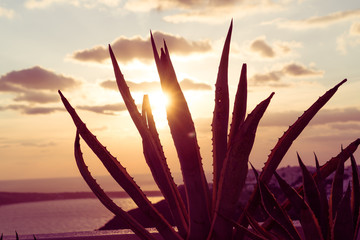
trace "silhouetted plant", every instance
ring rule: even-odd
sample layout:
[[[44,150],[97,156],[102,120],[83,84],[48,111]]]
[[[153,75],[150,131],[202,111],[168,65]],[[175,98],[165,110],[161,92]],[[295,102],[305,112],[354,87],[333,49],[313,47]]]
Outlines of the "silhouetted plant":
[[[299,163],[302,171],[303,179],[303,189],[296,190],[275,172],[275,176],[281,188],[296,212],[298,218],[302,227],[305,239],[329,240],[332,239],[346,239],[353,240],[357,239],[359,228],[359,203],[360,191],[358,171],[354,157],[351,154],[352,178],[352,188],[349,181],[345,194],[343,190],[344,170],[344,161],[340,161],[333,179],[332,184],[331,193],[328,202],[327,198],[324,178],[322,177],[321,172],[317,158],[315,158],[317,168],[316,175],[313,176],[307,169],[298,154]],[[265,222],[262,226],[265,230],[273,229],[267,234],[273,234],[271,238],[297,239],[301,239],[300,235],[288,215],[276,200],[266,185],[260,180],[258,180],[262,205],[272,221]],[[258,175],[254,168],[255,175]],[[304,193],[301,196],[300,192]]]
[[[283,135],[272,150],[258,179],[258,184],[238,220],[234,217],[235,209],[246,179],[250,154],[259,122],[267,108],[274,93],[257,105],[246,118],[247,88],[246,64],[243,64],[235,100],[231,124],[229,129],[228,61],[232,28],[231,24],[224,45],[215,87],[215,106],[212,125],[213,159],[213,193],[210,192],[203,168],[194,125],[187,104],[176,77],[165,41],[160,56],[151,33],[151,43],[162,89],[171,99],[172,104],[167,109],[167,118],[180,163],[187,197],[187,209],[173,180],[164,155],[147,96],[144,96],[141,114],[135,104],[110,45],[109,50],[119,90],[132,119],[142,138],[144,155],[154,178],[170,208],[177,230],[159,213],[118,160],[112,156],[88,129],[62,93],[58,92],[77,129],[75,144],[75,158],[81,174],[91,189],[105,206],[117,216],[121,217],[141,239],[155,239],[152,235],[133,218],[114,203],[99,186],[88,170],[81,153],[79,141],[80,135],[102,162],[111,175],[150,219],[164,239],[241,239],[245,236],[255,239],[285,238],[278,234],[278,227],[289,233],[290,239],[298,239],[295,228],[284,210],[289,204],[279,205],[267,190],[266,186],[292,143],[300,134],[310,121],[335,93],[346,80],[342,81],[319,98]],[[356,150],[360,143],[360,139],[357,139],[324,165],[318,168],[318,176],[325,178],[337,169],[338,165],[346,161]],[[261,202],[272,218],[266,222],[268,227],[261,226],[252,216]],[[289,196],[293,205],[302,207],[311,202],[306,192],[304,202],[297,194]],[[304,182],[304,190],[315,187]],[[278,214],[282,215],[281,222],[273,216]],[[336,218],[329,226],[338,226]],[[312,238],[309,234],[305,234],[307,240]],[[358,225],[352,225],[354,229],[358,229]],[[352,208],[359,208],[356,204]],[[325,204],[323,198],[321,204]]]

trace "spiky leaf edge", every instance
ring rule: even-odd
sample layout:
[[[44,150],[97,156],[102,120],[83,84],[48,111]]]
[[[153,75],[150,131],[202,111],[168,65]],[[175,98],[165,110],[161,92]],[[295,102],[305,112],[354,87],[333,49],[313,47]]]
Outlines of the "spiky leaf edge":
[[[219,213],[229,218],[232,218],[236,208],[236,204],[239,198],[246,179],[248,168],[248,163],[249,157],[254,141],[258,124],[266,110],[274,93],[271,93],[269,97],[257,105],[254,109],[247,117],[243,124],[240,125],[236,135],[232,143],[229,147],[220,178],[217,200],[215,207],[215,215],[212,222],[212,226],[209,235],[216,239],[229,239],[232,234],[232,227],[227,224],[223,217],[218,216]]]
[[[289,128],[278,141],[274,148],[272,149],[267,161],[260,176],[261,180],[268,182],[280,163],[282,159],[294,141],[317,113],[330,99],[336,92],[341,85],[347,81],[347,79],[345,79],[317,99],[302,115]],[[248,214],[253,214],[258,206],[260,199],[259,193],[257,187],[249,199],[247,204],[244,210],[248,212]],[[246,218],[245,214],[242,214],[237,222],[244,226],[248,224]],[[329,169],[333,169],[330,166]],[[332,162],[329,164],[333,164]]]
[[[324,240],[318,220],[315,215],[313,211],[307,202],[298,194],[296,190],[292,187],[283,179],[275,172],[274,174],[278,182],[280,187],[296,210],[300,212],[300,221],[306,240]]]
[[[190,229],[188,239],[205,239],[210,229],[211,202],[209,189],[202,165],[201,158],[194,125],[185,98],[177,80],[176,76],[165,41],[164,42],[164,48],[161,48],[161,57],[159,57],[155,43],[151,33],[151,40],[154,56],[160,79],[162,90],[171,97],[172,102],[176,109],[167,108],[167,114],[168,122],[180,163],[182,174],[187,195],[188,211],[190,219],[189,224]]]
[[[228,78],[228,66],[229,58],[230,44],[233,22],[231,22],[226,39],[224,45],[222,54],[219,66],[217,78],[215,86],[215,105],[213,114],[212,127],[212,134],[213,156],[213,203],[215,203],[217,194],[218,184],[220,177],[221,172],[226,155],[227,149],[227,141],[229,114],[229,101]]]
[[[151,142],[143,138],[143,149],[145,158],[148,165],[150,169],[154,179],[165,198],[165,199],[169,206],[172,215],[181,236],[185,238],[188,232],[188,215],[186,211],[185,206],[175,183],[171,176],[170,170],[168,167],[164,153],[158,135],[153,117],[151,108],[148,96],[144,94],[142,109],[142,116],[145,122],[148,126],[149,130],[154,141],[156,146],[151,146]],[[157,147],[157,151],[161,154],[161,160],[158,156],[153,149]]]
[[[92,176],[85,163],[83,157],[80,147],[80,138],[79,133],[77,130],[74,146],[74,153],[77,165],[81,175],[87,184],[103,205],[109,210],[117,216],[126,222],[131,230],[138,236],[142,239],[150,239],[154,240],[155,238],[139,223],[130,215],[113,202],[98,184]]]
[[[156,227],[163,236],[170,239],[180,239],[179,235],[159,212],[155,208],[132,178],[127,172],[126,170],[117,159],[110,154],[107,150],[96,138],[88,129],[82,121],[74,109],[63,95],[59,89],[59,93],[62,101],[65,107],[72,118],[75,125],[80,135],[88,145],[101,161],[115,181],[125,190],[143,212],[148,215],[153,222]]]
[[[149,121],[144,121],[144,117],[140,114],[132,97],[128,86],[120,69],[115,56],[110,45],[109,46],[109,52],[112,62],[117,85],[120,93],[135,125],[143,140],[143,145],[146,150],[144,154],[153,176],[160,190],[169,204],[171,212],[178,227],[181,234],[185,236],[188,228],[188,224],[187,222],[188,216],[182,199],[174,181],[171,175],[170,169],[168,167],[164,153],[162,150],[160,141],[156,129],[155,124],[151,116],[147,113]],[[147,109],[149,114],[151,110],[149,111],[150,103]]]

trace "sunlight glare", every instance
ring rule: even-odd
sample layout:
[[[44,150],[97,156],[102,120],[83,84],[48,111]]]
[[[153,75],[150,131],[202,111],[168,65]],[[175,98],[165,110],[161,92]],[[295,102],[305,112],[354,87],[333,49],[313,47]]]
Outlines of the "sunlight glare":
[[[167,127],[166,107],[170,104],[170,100],[168,96],[162,92],[161,91],[157,91],[148,94],[150,103],[152,109],[152,113],[154,117],[156,124],[157,128],[164,128],[166,125]]]

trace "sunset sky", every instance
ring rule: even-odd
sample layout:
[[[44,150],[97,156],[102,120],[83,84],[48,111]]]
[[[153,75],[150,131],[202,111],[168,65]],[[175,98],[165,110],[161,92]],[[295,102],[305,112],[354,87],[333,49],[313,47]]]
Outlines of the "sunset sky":
[[[141,104],[143,94],[149,94],[160,136],[172,172],[180,172],[176,154],[166,121],[164,101],[161,97],[159,81],[149,39],[151,29],[159,48],[164,38],[169,48],[175,70],[188,102],[196,128],[205,171],[212,172],[211,134],[210,127],[214,104],[214,88],[222,47],[232,18],[234,22],[229,65],[229,80],[231,111],[242,63],[248,63],[248,112],[274,91],[274,96],[266,113],[260,124],[250,160],[255,167],[260,169],[283,132],[321,95],[345,78],[349,79],[315,118],[295,142],[280,166],[297,165],[296,151],[307,165],[314,165],[313,151],[317,154],[321,164],[338,154],[342,145],[346,146],[360,136],[360,1],[348,0],[339,1],[311,0],[226,0],[164,0],[24,0],[18,1],[0,0],[0,180],[79,176],[73,155],[73,145],[76,129],[69,115],[64,108],[56,91],[60,89],[77,111],[88,127],[108,149],[133,174],[149,172],[142,154],[141,140],[117,90],[107,48],[108,43],[112,45],[121,69],[137,103]],[[103,175],[107,173],[99,161],[82,141],[82,148],[86,161],[94,175]],[[360,153],[355,155],[360,162]]]

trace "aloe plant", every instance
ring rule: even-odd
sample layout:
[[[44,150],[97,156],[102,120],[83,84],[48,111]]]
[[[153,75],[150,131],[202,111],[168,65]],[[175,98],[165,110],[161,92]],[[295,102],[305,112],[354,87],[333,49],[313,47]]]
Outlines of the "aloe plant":
[[[324,180],[320,175],[320,169],[316,158],[317,171],[318,181],[313,176],[307,169],[298,154],[299,162],[303,176],[304,195],[303,196],[295,189],[288,184],[275,171],[275,176],[281,188],[295,209],[302,227],[305,239],[324,240],[331,239],[356,240],[358,235],[359,209],[359,194],[360,188],[358,171],[354,157],[351,155],[352,177],[352,183],[350,188],[350,182],[344,194],[343,190],[344,170],[344,161],[340,161],[333,179],[329,203],[327,199]],[[273,226],[265,224],[264,228],[273,229],[271,233],[283,236],[287,239],[301,239],[300,235],[292,223],[289,216],[272,195],[264,182],[258,178],[258,182],[260,191],[262,205],[271,218],[274,222]]]
[[[247,106],[247,67],[245,63],[242,67],[235,99],[230,128],[228,130],[229,118],[228,64],[232,27],[232,21],[225,42],[220,62],[215,88],[215,106],[212,124],[213,144],[213,192],[210,192],[203,168],[195,128],[186,100],[178,82],[165,41],[159,53],[151,32],[151,43],[162,89],[171,99],[173,107],[167,107],[167,119],[181,167],[186,194],[186,205],[182,200],[167,163],[153,117],[148,97],[144,96],[141,113],[137,108],[110,45],[109,50],[119,91],[134,123],[142,139],[145,159],[157,184],[169,206],[175,224],[176,230],[169,223],[154,207],[120,162],[103,146],[89,130],[59,89],[62,102],[72,118],[76,127],[75,158],[81,174],[91,189],[105,206],[117,216],[121,217],[141,239],[153,239],[152,235],[134,219],[111,200],[96,182],[84,163],[80,147],[80,136],[100,159],[110,174],[149,218],[164,239],[241,239],[246,236],[252,239],[272,239],[275,235],[268,230],[274,225],[274,218],[266,221],[267,226],[261,226],[252,216],[258,206],[277,204],[276,211],[269,211],[269,215],[276,214],[287,216],[285,211],[291,204],[303,207],[306,202],[290,195],[296,200],[279,204],[264,195],[271,195],[266,186],[286,153],[294,141],[317,113],[328,101],[346,80],[342,81],[323,95],[285,132],[271,152],[259,177],[259,182],[238,220],[234,214],[246,179],[248,170],[249,156],[252,149],[258,125],[273,97],[274,93],[261,102],[246,116]],[[358,138],[336,156],[323,165],[313,177],[316,181],[327,176],[336,170],[340,162],[345,162],[356,150],[360,142]],[[282,228],[291,238],[299,239],[289,219],[275,224],[278,228]],[[358,212],[358,204],[352,203],[351,209]],[[354,229],[359,229],[359,222],[353,222]],[[352,199],[359,199],[354,189]],[[249,223],[253,229],[247,228]],[[310,187],[304,186],[305,191]],[[301,193],[302,188],[296,190]]]

